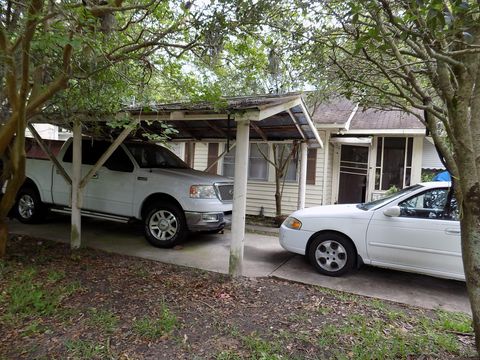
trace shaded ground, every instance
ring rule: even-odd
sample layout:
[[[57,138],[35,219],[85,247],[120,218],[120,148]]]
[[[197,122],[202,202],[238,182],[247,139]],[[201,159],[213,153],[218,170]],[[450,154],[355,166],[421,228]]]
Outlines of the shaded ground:
[[[232,281],[224,275],[87,249],[71,254],[67,245],[25,237],[15,237],[9,242],[8,257],[0,263],[0,359],[62,358],[187,359],[320,359],[332,358],[373,359],[397,358],[422,359],[443,359],[473,356],[474,351],[469,318],[463,314],[422,310],[305,285],[272,279],[243,279]]]

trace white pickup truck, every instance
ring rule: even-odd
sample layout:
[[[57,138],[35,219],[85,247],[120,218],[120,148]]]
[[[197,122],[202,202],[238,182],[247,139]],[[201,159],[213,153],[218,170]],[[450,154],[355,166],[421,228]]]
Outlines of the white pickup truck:
[[[191,169],[180,159],[168,149],[151,143],[140,141],[126,141],[118,148],[88,183],[83,191],[82,215],[127,222],[132,219],[143,220],[146,239],[153,245],[159,247],[172,247],[182,241],[189,231],[206,231],[213,232],[222,230],[225,225],[225,215],[231,213],[233,196],[233,183],[231,179]],[[71,188],[53,164],[40,150],[31,148],[27,153],[26,180],[19,192],[13,212],[20,221],[26,223],[38,222],[48,209],[69,213],[71,201]],[[82,177],[86,174],[110,145],[109,141],[95,141],[85,138],[82,142]],[[58,143],[50,148],[58,148],[56,156],[69,175],[72,170],[72,139],[68,139],[60,148]]]

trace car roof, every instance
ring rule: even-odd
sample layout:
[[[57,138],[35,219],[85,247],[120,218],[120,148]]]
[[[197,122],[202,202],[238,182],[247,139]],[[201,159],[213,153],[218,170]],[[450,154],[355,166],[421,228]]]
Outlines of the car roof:
[[[428,188],[447,187],[451,187],[452,185],[453,184],[449,181],[433,181],[429,182],[422,182],[418,184]]]

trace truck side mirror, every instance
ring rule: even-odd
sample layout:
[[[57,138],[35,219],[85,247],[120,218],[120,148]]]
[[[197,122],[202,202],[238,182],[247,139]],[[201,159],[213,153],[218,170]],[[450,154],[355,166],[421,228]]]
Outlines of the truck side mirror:
[[[399,206],[393,206],[384,210],[383,214],[386,216],[391,217],[399,217],[401,213],[401,210]]]

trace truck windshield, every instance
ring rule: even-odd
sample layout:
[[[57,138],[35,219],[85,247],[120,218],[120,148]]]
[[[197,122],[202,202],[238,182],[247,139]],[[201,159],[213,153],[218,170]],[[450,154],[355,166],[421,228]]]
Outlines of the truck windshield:
[[[380,207],[397,199],[404,195],[412,192],[422,187],[422,186],[417,184],[417,185],[410,186],[403,189],[395,193],[379,199],[366,203],[362,203],[357,205],[357,209],[358,208],[362,210],[368,210]]]
[[[142,168],[174,168],[189,169],[188,165],[185,163],[173,153],[169,150],[163,147],[154,144],[138,143],[127,143],[126,145],[138,164]]]

